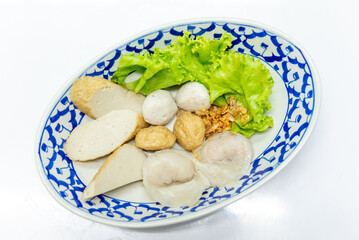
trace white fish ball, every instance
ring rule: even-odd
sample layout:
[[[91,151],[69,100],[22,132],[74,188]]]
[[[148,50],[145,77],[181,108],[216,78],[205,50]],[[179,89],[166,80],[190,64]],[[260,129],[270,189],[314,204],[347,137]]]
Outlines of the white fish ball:
[[[200,83],[196,82],[191,82],[184,84],[178,91],[176,95],[176,102],[178,106],[179,107],[187,111],[195,111],[203,109],[207,109],[211,106],[210,100],[210,96],[208,91],[206,87]]]
[[[142,107],[142,113],[145,121],[153,125],[163,125],[167,123],[172,120],[176,113],[178,109],[176,104],[169,91],[162,90],[156,90],[148,95],[144,101]]]

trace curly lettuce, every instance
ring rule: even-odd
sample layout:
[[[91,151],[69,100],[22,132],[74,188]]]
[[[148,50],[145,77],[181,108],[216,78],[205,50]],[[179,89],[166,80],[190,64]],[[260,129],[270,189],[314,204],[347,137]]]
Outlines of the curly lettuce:
[[[228,97],[235,97],[240,104],[248,109],[249,121],[242,123],[239,121],[234,121],[232,125],[232,131],[240,133],[248,137],[255,133],[256,131],[261,132],[273,126],[273,118],[264,114],[271,109],[271,105],[268,99],[271,93],[274,82],[269,71],[261,61],[250,56],[229,50],[232,44],[231,34],[223,34],[219,40],[210,40],[200,36],[194,38],[189,32],[185,32],[183,36],[178,38],[176,43],[174,43],[163,50],[156,48],[152,54],[146,52],[139,55],[122,55],[120,59],[120,63],[118,68],[111,79],[111,81],[136,92],[140,92],[145,95],[157,90],[179,85],[191,81],[196,81],[201,83],[206,86],[210,94],[210,99],[213,104],[221,106],[226,103]],[[128,83],[125,82],[126,76],[135,71],[144,72],[138,80]]]

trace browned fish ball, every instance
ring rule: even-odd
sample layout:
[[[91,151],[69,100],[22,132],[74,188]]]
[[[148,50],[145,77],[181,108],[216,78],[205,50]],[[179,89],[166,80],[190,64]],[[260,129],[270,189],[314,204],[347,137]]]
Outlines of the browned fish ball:
[[[177,119],[174,125],[173,131],[177,138],[177,142],[185,149],[189,151],[193,151],[204,143],[205,129],[205,125],[203,120],[198,116],[189,112],[185,112],[180,114]]]
[[[152,127],[145,128],[140,130],[137,134],[135,138],[135,141],[136,147],[146,150],[159,150],[168,149],[172,147],[174,145],[176,141],[176,137],[173,132],[170,131],[167,127],[161,126],[150,126]]]

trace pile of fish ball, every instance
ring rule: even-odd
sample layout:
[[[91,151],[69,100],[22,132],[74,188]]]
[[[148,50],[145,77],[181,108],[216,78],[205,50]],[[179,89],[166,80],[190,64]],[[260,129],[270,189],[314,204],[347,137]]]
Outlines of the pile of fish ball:
[[[190,82],[185,84],[176,92],[161,90],[154,91],[145,97],[141,94],[130,91],[101,77],[93,77],[85,76],[77,80],[71,88],[70,97],[75,106],[94,120],[77,126],[71,133],[64,144],[64,150],[68,158],[74,161],[89,161],[108,155],[106,160],[91,181],[83,191],[82,198],[87,199],[114,189],[142,179],[145,187],[152,199],[170,207],[192,206],[197,204],[206,188],[213,186],[219,187],[226,186],[231,182],[239,180],[247,171],[253,156],[253,150],[248,139],[238,133],[223,132],[205,140],[205,125],[203,119],[192,112],[211,108],[210,95],[205,85],[195,82]],[[135,137],[135,145],[125,143]]]
[[[239,179],[248,169],[253,156],[253,149],[248,139],[240,134],[232,132],[223,132],[215,135],[205,141],[205,128],[204,121],[198,116],[192,112],[209,108],[211,105],[209,92],[205,86],[197,82],[189,82],[182,86],[173,98],[171,92],[164,90],[158,90],[149,94],[143,102],[142,113],[145,121],[154,126],[141,130],[136,137],[136,146],[148,150],[157,150],[148,157],[143,166],[143,183],[151,197],[164,205],[175,207],[193,205],[197,203],[205,189],[211,186],[220,187]],[[169,129],[165,131],[159,127],[169,123],[176,118],[173,127],[173,134]],[[176,140],[184,149],[172,148]],[[151,144],[150,148],[143,147]],[[146,131],[146,134],[140,133]]]

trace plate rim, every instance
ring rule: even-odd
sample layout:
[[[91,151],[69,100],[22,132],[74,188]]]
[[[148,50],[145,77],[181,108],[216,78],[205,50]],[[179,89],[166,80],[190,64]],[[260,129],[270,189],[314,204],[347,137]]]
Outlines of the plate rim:
[[[36,131],[36,137],[34,145],[35,162],[37,170],[43,184],[52,197],[62,206],[69,211],[83,218],[96,222],[119,227],[134,228],[147,228],[158,227],[182,223],[202,217],[214,212],[246,196],[263,185],[275,176],[292,161],[305,144],[315,128],[321,108],[322,94],[320,77],[315,64],[306,49],[293,38],[287,34],[273,27],[263,23],[252,20],[239,18],[207,17],[205,18],[191,18],[174,21],[148,28],[140,32],[118,42],[95,57],[89,61],[66,81],[62,85],[51,99],[44,111]],[[267,176],[248,190],[231,198],[203,210],[175,218],[163,219],[166,221],[136,222],[119,222],[97,217],[89,214],[78,209],[64,201],[51,186],[47,183],[48,179],[45,177],[39,157],[39,151],[38,144],[40,140],[42,130],[46,124],[46,120],[53,108],[53,104],[64,94],[64,90],[80,75],[87,69],[102,58],[108,53],[116,49],[123,44],[130,42],[140,37],[162,29],[177,25],[193,23],[212,22],[224,22],[240,24],[245,24],[271,31],[289,41],[299,48],[303,55],[306,59],[310,67],[315,90],[315,97],[314,108],[311,123],[302,139],[287,159],[276,168]]]

